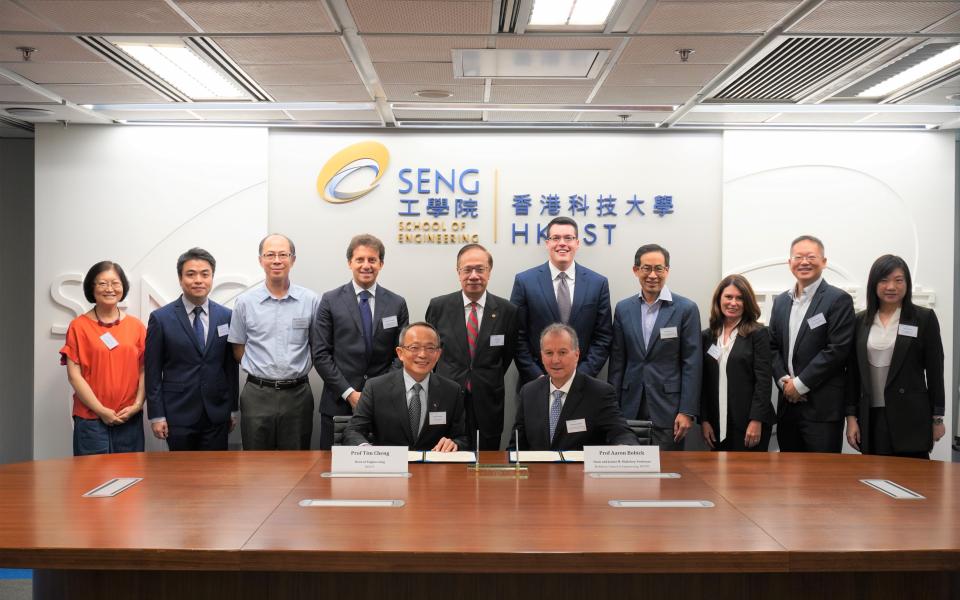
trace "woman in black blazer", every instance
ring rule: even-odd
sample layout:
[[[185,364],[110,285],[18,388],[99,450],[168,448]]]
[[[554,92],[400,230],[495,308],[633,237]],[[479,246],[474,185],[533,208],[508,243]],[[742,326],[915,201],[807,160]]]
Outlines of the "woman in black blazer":
[[[760,310],[750,283],[741,275],[734,274],[726,277],[719,283],[712,297],[709,327],[702,332],[702,346],[704,350],[700,413],[702,421],[702,434],[705,442],[711,449],[730,450],[767,451],[772,427],[776,419],[771,400],[772,380],[772,356],[769,330],[759,323]]]
[[[913,305],[911,298],[912,281],[908,265],[899,256],[885,255],[876,260],[870,270],[867,286],[867,309],[857,315],[855,345],[851,354],[847,414],[847,441],[853,447],[867,454],[928,458],[933,446],[945,433],[943,419],[945,404],[944,371],[944,354],[938,321],[933,310]]]

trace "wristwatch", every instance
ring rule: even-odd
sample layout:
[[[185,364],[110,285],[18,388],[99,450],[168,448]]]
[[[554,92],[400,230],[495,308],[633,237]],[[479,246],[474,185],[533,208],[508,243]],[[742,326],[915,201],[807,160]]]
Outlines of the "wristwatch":
[[[940,425],[942,425],[945,419],[941,416],[934,416],[933,419],[933,424]]]

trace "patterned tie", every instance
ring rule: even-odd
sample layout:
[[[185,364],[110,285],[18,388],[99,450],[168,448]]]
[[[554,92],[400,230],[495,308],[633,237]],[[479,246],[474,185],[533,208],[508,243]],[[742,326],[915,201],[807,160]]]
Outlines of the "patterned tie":
[[[373,321],[371,308],[369,302],[372,295],[368,290],[362,290],[359,295],[360,299],[359,308],[363,333],[366,354],[370,356],[372,350]]]
[[[561,322],[565,324],[569,322],[571,311],[571,300],[569,288],[567,283],[568,275],[564,272],[560,272],[558,276],[559,282],[557,289],[557,301]]]
[[[550,406],[549,425],[549,438],[551,445],[553,440],[562,409],[561,400],[563,396],[563,392],[557,389],[554,393],[554,399]]]
[[[203,325],[201,318],[201,314],[203,314],[203,308],[200,306],[196,306],[193,311],[194,316],[193,325],[195,336],[202,351],[205,347],[205,339]]]
[[[408,412],[414,443],[415,443],[419,435],[421,408],[421,398],[420,393],[423,388],[420,383],[415,383],[412,388],[412,392],[408,408]]]
[[[478,333],[479,328],[476,302],[470,302],[470,312],[468,316],[466,324],[468,347],[471,364],[473,362],[476,352]],[[472,387],[469,375],[465,383],[467,391],[472,391]]]

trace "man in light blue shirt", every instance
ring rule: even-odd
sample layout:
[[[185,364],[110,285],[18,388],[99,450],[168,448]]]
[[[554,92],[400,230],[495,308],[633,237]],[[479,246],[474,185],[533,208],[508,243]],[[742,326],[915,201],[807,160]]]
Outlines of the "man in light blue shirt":
[[[244,450],[309,449],[312,433],[314,400],[307,376],[312,366],[310,339],[313,319],[319,304],[319,297],[312,291],[291,283],[289,274],[296,258],[294,243],[283,235],[271,234],[262,240],[259,247],[259,261],[265,273],[265,282],[243,293],[236,301],[228,339],[234,346],[234,355],[248,376],[240,395],[241,433]]]

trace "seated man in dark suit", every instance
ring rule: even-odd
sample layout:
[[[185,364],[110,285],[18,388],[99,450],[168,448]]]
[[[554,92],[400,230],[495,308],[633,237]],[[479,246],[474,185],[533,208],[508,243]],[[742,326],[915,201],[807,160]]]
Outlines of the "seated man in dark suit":
[[[608,384],[577,371],[580,351],[576,331],[568,325],[556,323],[545,327],[539,338],[541,358],[548,375],[525,384],[519,392],[517,413],[515,425],[521,450],[582,450],[585,445],[639,445],[638,440],[628,427],[617,404],[614,388]]]
[[[422,321],[405,326],[400,335],[400,346],[395,349],[404,368],[367,380],[353,416],[344,432],[343,445],[360,445],[374,442],[378,445],[391,446],[406,446],[413,450],[453,451],[468,447],[465,426],[463,391],[456,382],[432,372],[441,352],[439,335],[434,327]]]

